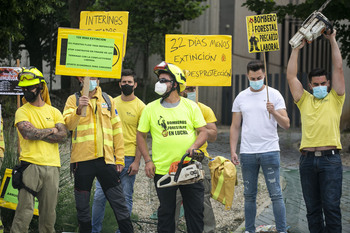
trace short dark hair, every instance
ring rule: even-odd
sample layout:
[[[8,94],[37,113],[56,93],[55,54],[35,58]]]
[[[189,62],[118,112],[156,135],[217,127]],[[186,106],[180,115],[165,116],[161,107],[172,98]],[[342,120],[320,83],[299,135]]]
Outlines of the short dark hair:
[[[255,72],[261,69],[264,73],[265,71],[264,63],[260,60],[254,60],[250,61],[247,65],[247,72],[248,74],[250,70],[251,71]]]
[[[136,73],[131,69],[123,69],[122,73],[121,74],[121,78],[120,82],[121,81],[123,76],[132,76],[134,80],[134,82],[137,82]]]
[[[328,76],[327,78],[327,73],[325,69],[321,68],[316,68],[312,70],[311,70],[308,75],[309,82],[311,83],[313,77],[326,76],[326,79],[329,80]]]

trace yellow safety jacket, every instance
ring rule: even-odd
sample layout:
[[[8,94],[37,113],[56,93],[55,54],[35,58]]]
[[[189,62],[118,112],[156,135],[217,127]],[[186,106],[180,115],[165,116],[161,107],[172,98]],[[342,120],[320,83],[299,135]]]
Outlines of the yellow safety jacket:
[[[209,168],[211,172],[211,184],[212,182],[211,194],[212,198],[216,200],[225,205],[225,209],[227,210],[231,209],[232,204],[234,195],[235,185],[237,185],[237,173],[235,165],[229,160],[222,156],[217,156],[209,162]]]
[[[77,107],[77,98],[74,94],[68,97],[64,110],[63,115],[66,125],[69,130],[73,131],[72,138],[72,142],[71,163],[92,160],[100,157],[104,157],[107,164],[120,164],[124,165],[124,142],[122,132],[122,124],[120,118],[117,114],[113,99],[109,96],[111,104],[111,109],[108,111],[108,106],[103,97],[102,92],[100,87],[97,87],[96,94],[91,98],[96,98],[96,107],[94,110],[90,100],[86,110],[86,117],[82,117],[76,114]],[[97,154],[97,142],[102,139],[97,139],[97,124],[96,122],[97,118],[101,120],[103,140],[103,155]]]

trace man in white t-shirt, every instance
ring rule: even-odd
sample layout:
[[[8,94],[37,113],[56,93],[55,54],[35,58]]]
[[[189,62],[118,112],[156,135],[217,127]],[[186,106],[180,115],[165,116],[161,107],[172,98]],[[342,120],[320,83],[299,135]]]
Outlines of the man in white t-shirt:
[[[268,86],[268,97],[267,94],[267,87],[264,85],[265,73],[264,65],[262,61],[255,60],[248,63],[247,68],[247,74],[250,85],[251,86],[239,93],[234,101],[232,109],[232,122],[230,130],[230,137],[231,159],[235,166],[239,164],[238,157],[236,153],[238,139],[242,121],[243,119],[242,127],[240,151],[240,159],[244,186],[245,208],[245,225],[246,233],[255,232],[256,202],[258,176],[260,167],[261,166],[273,206],[273,211],[278,232],[286,232],[286,214],[280,184],[280,157],[279,138],[277,132],[277,124],[284,129],[289,129],[290,123],[287,113],[284,100],[280,92]]]

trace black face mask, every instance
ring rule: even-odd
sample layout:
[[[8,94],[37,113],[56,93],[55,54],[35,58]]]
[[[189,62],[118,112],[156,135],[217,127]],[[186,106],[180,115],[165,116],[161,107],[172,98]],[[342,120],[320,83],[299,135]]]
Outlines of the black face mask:
[[[121,85],[121,90],[123,93],[123,94],[127,96],[133,93],[133,87],[135,87],[127,84],[124,85]]]
[[[40,90],[37,90],[35,93],[27,90],[24,91],[24,96],[26,100],[30,103],[32,103],[36,100],[38,95],[39,95]]]

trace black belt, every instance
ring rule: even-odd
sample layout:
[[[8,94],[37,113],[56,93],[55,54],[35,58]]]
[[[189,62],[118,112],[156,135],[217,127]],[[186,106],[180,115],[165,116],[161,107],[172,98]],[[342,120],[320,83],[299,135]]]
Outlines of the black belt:
[[[317,156],[315,157],[324,156],[339,154],[340,150],[336,149],[331,149],[331,150],[315,151],[310,151],[302,150],[301,153],[302,155],[307,156]]]

